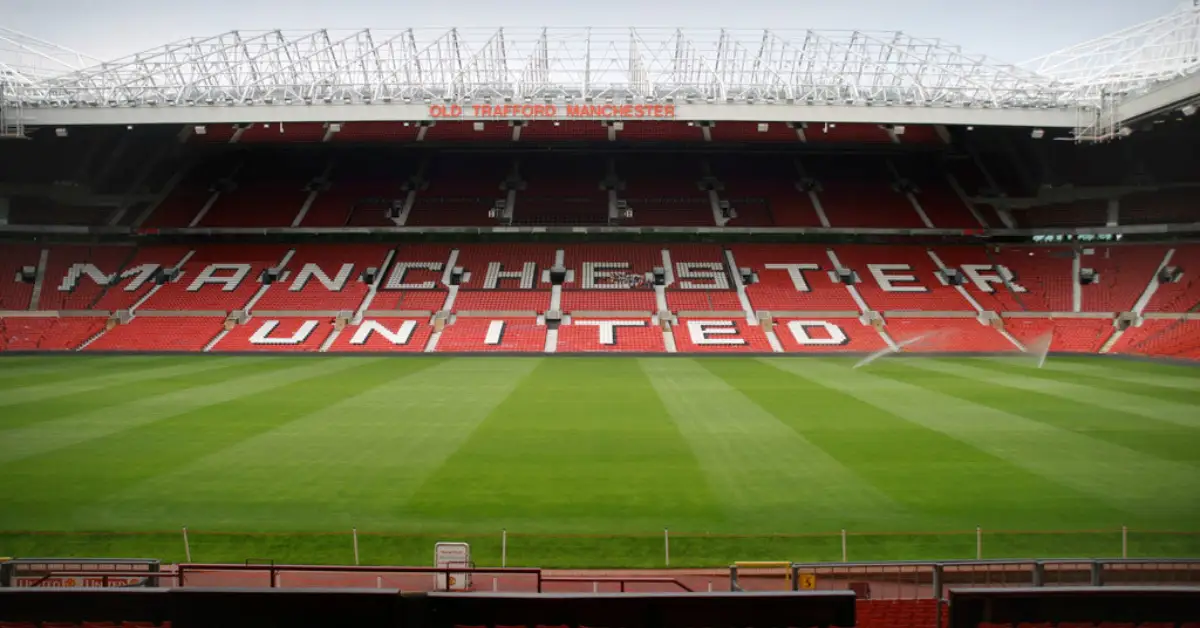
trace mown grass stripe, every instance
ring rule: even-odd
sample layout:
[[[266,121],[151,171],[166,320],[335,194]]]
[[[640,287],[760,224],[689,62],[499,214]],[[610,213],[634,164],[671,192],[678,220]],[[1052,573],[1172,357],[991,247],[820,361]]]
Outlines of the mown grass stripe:
[[[1072,383],[1070,374],[1058,374],[1035,371],[1014,371],[1012,367],[982,359],[968,359],[949,361],[912,359],[905,363],[942,373],[968,375],[979,381],[998,384],[1022,390],[1053,395],[1084,405],[1115,409],[1156,421],[1163,421],[1189,428],[1200,428],[1200,406],[1193,403],[1184,403],[1146,394],[1132,394],[1115,390],[1117,384],[1103,381],[1092,384]]]
[[[173,373],[168,369],[155,373],[147,373],[147,377],[132,385],[116,386],[64,395],[56,398],[29,402],[8,406],[0,416],[0,437],[6,431],[86,413],[95,413],[104,409],[126,404],[135,399],[148,399],[188,389],[232,380],[245,374],[245,369],[263,365],[263,361],[230,359],[206,361],[202,369],[183,374]]]
[[[409,502],[410,511],[429,521],[466,522],[482,519],[513,531],[558,533],[652,531],[667,527],[694,531],[721,524],[724,512],[705,481],[701,467],[647,379],[633,360],[565,357],[543,360],[421,487]]]
[[[28,362],[23,365],[9,364],[12,359],[0,358],[0,390],[33,385],[38,385],[69,380],[107,369],[126,368],[165,362],[172,358],[161,356],[136,356],[110,357],[102,359],[98,356],[70,355],[51,359],[42,358],[38,361]]]
[[[968,374],[912,368],[911,361],[880,361],[871,367],[871,374],[887,377],[1021,416],[1039,422],[1141,452],[1158,458],[1200,465],[1200,450],[1197,446],[1198,432],[1170,422],[1147,418],[1106,407],[1079,403],[1066,397],[1011,387],[994,382],[981,386],[977,378]]]
[[[5,437],[0,440],[0,465],[33,457],[58,449],[189,412],[200,407],[231,401],[317,375],[334,373],[352,366],[354,358],[341,358],[337,361],[274,357],[260,363],[252,363],[242,376],[199,387],[177,391],[155,397],[141,398],[136,395],[136,387],[131,389],[131,402],[3,432]],[[213,364],[205,360],[162,369],[158,372],[180,373],[189,364],[193,370],[211,369]],[[238,417],[259,409],[247,406],[247,412],[237,412],[229,416]],[[114,452],[106,459],[119,460],[119,452]],[[221,417],[226,422],[230,417]]]
[[[175,358],[161,362],[153,361],[139,362],[132,364],[115,362],[110,366],[106,364],[104,370],[65,382],[47,383],[38,382],[5,390],[0,397],[0,407],[4,407],[56,398],[65,395],[87,392],[122,386],[134,386],[141,380],[151,377],[185,375],[213,368],[212,362],[222,363],[237,358],[203,356],[189,359]]]
[[[1181,516],[1193,520],[1200,512],[1200,504],[1194,499],[1200,471],[1188,465],[1167,461],[999,410],[899,381],[870,374],[868,369],[855,370],[826,363],[804,367],[793,361],[779,366],[803,371],[803,376],[842,391],[908,421],[933,429],[1078,492],[1074,500],[1063,496],[1058,503],[1042,503],[1038,507],[1047,511],[1085,510],[1094,511],[1095,524],[1091,528]],[[930,368],[939,360],[927,358],[906,359],[915,367]],[[1116,519],[1105,506],[1125,511]],[[1035,507],[1032,495],[1025,507]],[[952,371],[957,365],[944,365]]]
[[[0,468],[0,494],[13,493],[17,481],[29,491],[8,504],[19,513],[11,516],[29,521],[59,522],[93,521],[97,509],[111,514],[114,529],[146,524],[163,515],[166,503],[145,503],[136,508],[112,498],[121,491],[272,430],[336,402],[344,395],[353,395],[394,378],[394,368],[382,358],[343,358],[333,361],[322,361],[321,369],[299,368],[274,373],[276,383],[223,400],[192,405],[187,411],[74,444]],[[82,475],[70,466],[78,460],[103,460],[105,455],[120,456],[116,464],[97,464]],[[233,412],[244,412],[237,421],[224,422],[220,429],[197,429]],[[49,505],[38,496],[52,486],[60,498]],[[236,503],[223,514],[237,517]],[[185,485],[176,485],[176,490],[187,489]],[[10,515],[0,515],[6,522]]]
[[[1047,371],[1073,373],[1101,378],[1110,382],[1121,382],[1154,387],[1163,387],[1183,390],[1200,394],[1200,378],[1175,375],[1161,372],[1148,373],[1127,368],[1128,362],[1115,360],[1091,360],[1084,362],[1077,360],[1068,360],[1049,358],[1042,369]]]
[[[740,367],[730,364],[723,375],[779,418],[895,500],[923,517],[918,523],[906,527],[887,520],[876,520],[869,530],[962,530],[982,524],[994,529],[1026,526],[1031,499],[1042,505],[1062,501],[1078,503],[1101,519],[1118,513],[1106,505],[1093,502],[1089,496],[1069,488],[929,424],[912,420],[892,407],[910,402],[902,398],[883,402],[887,395],[876,390],[876,381],[846,367],[853,361],[765,358]],[[709,367],[720,372],[720,362]]]
[[[390,358],[380,368],[390,370],[390,377],[365,391],[345,397],[274,430],[246,440],[173,471],[147,480],[113,497],[125,507],[89,513],[88,518],[113,526],[123,517],[121,510],[156,504],[193,526],[233,525],[246,530],[303,529],[321,531],[358,529],[379,531],[420,529],[422,523],[407,508],[407,500],[436,469],[468,438],[473,430],[532,370],[537,360],[453,358]],[[186,492],[174,492],[177,486],[189,486]]]
[[[768,411],[729,382],[709,369],[717,360],[646,358],[637,361],[699,461],[708,481],[726,509],[731,520],[747,531],[784,532],[764,526],[794,519],[786,530],[855,528],[883,515],[901,525],[905,518],[904,508]]]

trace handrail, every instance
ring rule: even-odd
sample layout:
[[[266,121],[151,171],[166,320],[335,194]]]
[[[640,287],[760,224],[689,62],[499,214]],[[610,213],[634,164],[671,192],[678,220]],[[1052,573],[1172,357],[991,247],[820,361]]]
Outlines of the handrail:
[[[657,583],[674,584],[683,590],[690,593],[695,591],[676,578],[664,577],[648,577],[632,576],[628,577],[612,576],[544,576],[541,582],[620,582],[620,592],[626,592],[625,583]]]

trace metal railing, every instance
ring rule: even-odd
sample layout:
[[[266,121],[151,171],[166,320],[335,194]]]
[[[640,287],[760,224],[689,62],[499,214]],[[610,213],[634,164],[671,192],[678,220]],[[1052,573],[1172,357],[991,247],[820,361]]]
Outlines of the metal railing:
[[[1029,559],[1020,560],[922,561],[833,563],[791,563],[783,574],[782,569],[730,567],[730,586],[733,591],[780,589],[855,590],[862,597],[880,599],[943,599],[946,588],[1076,586],[1200,586],[1200,559]]]

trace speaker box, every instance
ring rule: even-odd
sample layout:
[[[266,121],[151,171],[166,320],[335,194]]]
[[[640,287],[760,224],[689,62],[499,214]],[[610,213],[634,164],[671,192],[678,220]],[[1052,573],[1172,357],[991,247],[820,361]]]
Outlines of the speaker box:
[[[960,286],[965,283],[965,279],[962,274],[957,269],[947,268],[940,271],[941,276],[945,279],[947,285],[954,286]]]
[[[738,270],[739,274],[744,285],[751,285],[757,282],[757,277],[749,267],[740,267]]]
[[[1099,279],[1099,275],[1093,268],[1081,268],[1079,276],[1080,285],[1090,285],[1097,282]]]
[[[15,280],[22,283],[32,284],[35,283],[36,277],[36,267],[32,266],[22,266],[15,275]]]
[[[846,285],[853,285],[857,283],[857,275],[853,270],[846,268],[840,268],[836,270],[836,274],[838,281]]]
[[[177,279],[180,271],[176,268],[159,268],[154,274],[152,278],[156,285],[163,285],[171,282]]]
[[[658,266],[654,266],[652,270],[654,285],[659,286],[665,285],[665,271],[664,267]]]
[[[551,284],[557,286],[562,286],[566,279],[566,268],[561,265],[553,265],[549,271]]]
[[[456,266],[452,268],[450,276],[450,285],[457,286],[461,284],[463,280],[464,270],[462,266]]]
[[[263,270],[260,276],[260,282],[264,285],[271,285],[280,280],[280,270],[276,268],[269,268]]]
[[[375,282],[378,277],[379,271],[378,267],[369,267],[364,270],[360,276],[360,280],[364,283],[371,284]]]
[[[1159,272],[1158,277],[1159,283],[1173,283],[1177,282],[1181,279],[1183,272],[1181,268],[1172,266],[1165,267]]]

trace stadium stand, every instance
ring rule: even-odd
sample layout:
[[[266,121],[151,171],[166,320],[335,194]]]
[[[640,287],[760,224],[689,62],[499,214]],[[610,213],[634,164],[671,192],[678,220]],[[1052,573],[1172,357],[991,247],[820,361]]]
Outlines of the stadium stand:
[[[446,327],[441,333],[437,343],[437,350],[447,352],[461,351],[466,352],[542,352],[545,348],[547,329],[544,325],[539,325],[533,318],[480,318],[458,317],[456,321]]]
[[[99,270],[98,274],[111,280],[113,274],[123,274],[135,252],[134,247],[117,245],[107,246],[82,246],[60,245],[49,249],[43,284],[38,305],[39,310],[82,310],[103,309],[96,306],[109,286],[89,273],[92,269],[78,266],[89,263]]]
[[[748,325],[744,319],[681,319],[672,329],[676,345],[681,352],[694,352],[698,353],[719,352],[771,352],[772,349],[761,327]]]
[[[873,352],[886,349],[888,345],[881,334],[872,325],[865,325],[856,318],[823,318],[816,319],[781,318],[775,320],[776,324],[774,331],[785,352]]]
[[[835,248],[839,261],[846,267],[856,272],[860,280],[856,287],[870,310],[882,311],[969,311],[975,309],[958,291],[939,280],[939,268],[923,247],[891,246],[885,247],[841,246]]]
[[[287,151],[252,152],[246,156],[230,182],[229,189],[223,190],[212,204],[199,216],[198,227],[285,227],[293,224],[308,195],[304,188],[306,183],[319,174],[323,166],[321,156]]]
[[[43,317],[0,317],[0,351],[64,351],[76,349],[89,339],[105,329],[105,319],[93,317],[65,318]]]
[[[155,316],[137,316],[127,323],[113,327],[83,349],[90,351],[201,351],[224,330],[224,319],[209,317]]]
[[[916,352],[1006,352],[1017,351],[1018,347],[992,326],[983,324],[973,318],[958,319],[930,318],[888,318],[886,322],[886,330],[896,343],[914,342],[910,345],[905,347],[905,351]]]
[[[835,268],[826,247],[815,245],[747,245],[735,244],[730,247],[739,266],[754,269],[759,281],[745,288],[754,309],[776,312],[833,312],[856,313],[861,310],[846,287],[830,277]]]
[[[1172,246],[1173,253],[1168,265],[1179,269],[1181,274],[1177,281],[1159,284],[1145,308],[1146,313],[1193,312],[1200,306],[1200,245],[1193,245]]]
[[[1167,320],[1155,319],[1144,321],[1141,326],[1127,328],[1112,348],[1112,352],[1190,359],[1200,358],[1200,320],[1193,319],[1179,320]]]
[[[433,331],[433,327],[423,321],[398,318],[371,317],[356,325],[349,325],[339,331],[335,329],[329,351],[342,352],[417,352],[424,351]]]
[[[289,247],[281,245],[241,246],[233,245],[211,245],[192,250],[192,256],[181,266],[178,280],[161,285],[158,290],[149,295],[139,309],[147,310],[198,311],[215,311],[226,312],[247,307],[251,300],[264,286],[260,280],[264,270],[277,267],[291,251]]]
[[[256,317],[243,324],[235,326],[220,338],[209,350],[215,352],[258,351],[310,352],[319,351],[326,339],[333,330],[332,321],[326,319],[291,317]]]
[[[357,310],[369,290],[369,285],[361,280],[363,272],[370,268],[382,267],[391,248],[385,245],[360,245],[351,247],[331,245],[306,245],[293,248],[294,253],[281,269],[280,277],[255,304],[255,311],[330,311]]]
[[[25,310],[29,308],[34,288],[32,278],[28,281],[20,278],[22,271],[29,268],[36,270],[39,264],[40,254],[40,248],[32,245],[4,243],[0,248],[0,281],[3,281],[4,288],[0,293],[0,309],[7,310]]]
[[[649,319],[598,319],[574,318],[569,325],[559,326],[557,351],[565,353],[618,352],[640,352],[653,353],[664,352],[665,348],[662,330]]]
[[[1114,321],[1110,319],[1034,318],[1009,318],[1004,320],[1004,328],[1024,346],[1030,347],[1042,342],[1049,336],[1050,341],[1049,351],[1077,353],[1098,353],[1115,331]]]

